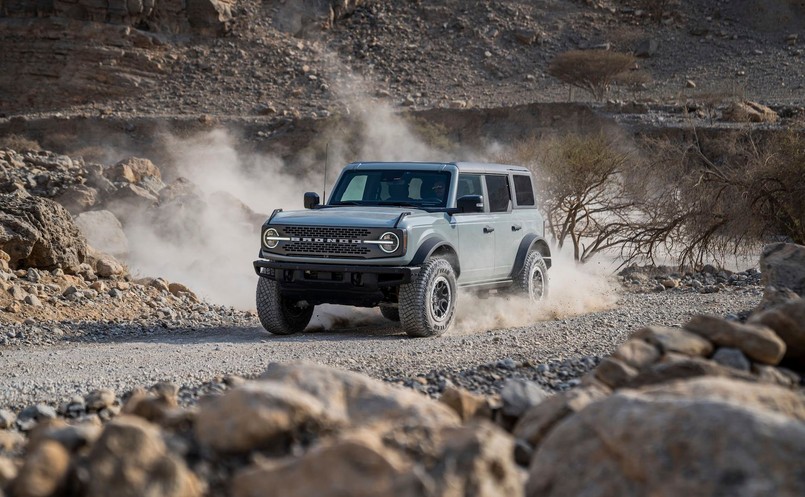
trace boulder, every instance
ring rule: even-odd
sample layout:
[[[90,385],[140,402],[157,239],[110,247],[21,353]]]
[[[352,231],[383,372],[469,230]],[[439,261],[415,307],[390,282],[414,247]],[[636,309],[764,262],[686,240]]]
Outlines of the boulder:
[[[491,411],[488,401],[483,397],[472,393],[464,389],[448,386],[444,391],[439,400],[443,403],[451,408],[460,416],[462,421],[467,421],[475,417],[491,417]]]
[[[772,286],[779,289],[786,288],[796,293],[801,297],[805,297],[805,246],[788,243],[773,243],[765,246],[760,259],[760,267],[763,284]]]
[[[747,372],[751,370],[751,364],[742,351],[736,348],[726,347],[721,347],[716,350],[712,357],[712,360],[724,366]]]
[[[785,288],[777,288],[773,286],[766,286],[764,289],[763,296],[760,303],[752,310],[752,314],[756,314],[793,300],[798,300],[802,298],[792,290]]]
[[[20,192],[8,195],[0,195],[0,249],[10,254],[9,266],[14,269],[33,267],[50,270],[60,268],[69,273],[75,273],[86,256],[87,246],[86,241],[73,221],[68,211],[56,202],[40,197],[30,196]]]
[[[599,363],[594,372],[595,378],[611,388],[616,388],[625,384],[638,375],[638,371],[623,362],[611,357],[606,357]]]
[[[637,339],[630,339],[624,343],[612,354],[611,358],[619,360],[628,366],[639,370],[649,366],[659,360],[661,355],[660,352],[656,346],[643,340]]]
[[[78,184],[66,189],[58,196],[54,199],[68,210],[71,214],[76,215],[89,209],[98,202],[98,192],[93,188],[82,184]]]
[[[4,495],[2,491],[9,483],[15,479],[18,473],[18,468],[13,460],[3,456],[0,456],[0,495]]]
[[[261,378],[281,382],[286,385],[292,386],[310,394],[323,404],[327,412],[332,416],[347,420],[354,426],[361,426],[374,422],[387,422],[401,427],[408,424],[419,427],[433,427],[454,426],[459,423],[459,417],[453,410],[441,403],[424,398],[421,394],[408,390],[401,389],[357,373],[307,363],[290,363],[286,364],[272,363]]]
[[[109,495],[110,489],[114,489],[114,495],[121,497],[132,497],[146,495],[153,497],[196,497],[202,494],[199,482],[180,459],[169,453],[158,429],[153,425],[139,418],[131,416],[120,416],[106,425],[101,436],[93,446],[87,458],[86,469],[88,476],[84,495],[88,497],[104,497]]]
[[[196,437],[201,444],[221,453],[247,453],[252,450],[283,446],[300,433],[328,428],[345,423],[342,411],[328,410],[317,398],[293,386],[274,381],[248,383],[201,404],[195,428]]]
[[[696,316],[684,325],[686,329],[699,335],[722,347],[731,347],[739,349],[750,358],[758,362],[771,365],[775,365],[779,363],[786,351],[786,345],[771,329],[763,325],[751,324],[744,324],[710,316]]]
[[[132,157],[117,163],[106,171],[107,177],[114,182],[118,182],[135,184],[146,189],[152,194],[157,195],[164,186],[161,177],[160,170],[150,160],[142,158]]]
[[[805,299],[797,299],[752,316],[748,322],[754,324],[762,325],[771,329],[785,342],[786,348],[784,359],[786,364],[800,371],[805,371]]]
[[[707,356],[713,351],[713,345],[707,340],[697,335],[681,329],[652,326],[637,330],[631,337],[633,339],[642,339],[648,343],[660,348],[664,352],[675,352],[691,356]]]
[[[561,421],[566,417],[585,408],[590,404],[607,396],[607,391],[598,388],[589,387],[585,388],[579,388],[560,393],[550,397],[543,402],[528,410],[515,426],[513,432],[515,437],[528,443],[532,446],[537,446],[548,433]]]
[[[779,121],[780,117],[774,110],[764,105],[755,102],[747,101],[742,102],[733,102],[728,108],[723,111],[722,116],[723,120],[731,122],[773,123]]]
[[[240,471],[232,478],[231,493],[232,497],[261,497],[267,494],[267,489],[278,489],[282,497],[379,497],[388,496],[413,497],[427,494],[428,489],[417,472],[412,471],[412,464],[399,454],[385,447],[377,434],[363,430],[331,443],[314,448],[300,458],[277,463],[258,463]]]
[[[157,198],[147,190],[134,184],[127,184],[108,196],[103,205],[105,209],[110,211],[119,219],[125,223],[142,217],[147,210],[157,205]]]
[[[644,394],[637,392],[620,392],[570,417],[549,433],[534,455],[530,468],[526,494],[535,497],[587,495],[595,488],[594,495],[640,496],[645,495],[694,495],[701,496],[738,495],[749,497],[774,495],[780,497],[802,495],[802,473],[798,462],[805,451],[805,424],[772,410],[713,399],[709,393],[705,399]]]
[[[70,462],[68,451],[60,444],[52,441],[46,441],[36,447],[26,455],[24,463],[12,485],[13,495],[17,497],[45,497],[57,494],[58,490],[63,487],[67,478]]]
[[[90,246],[102,252],[107,253],[115,257],[124,258],[128,255],[129,247],[129,243],[126,235],[119,220],[112,212],[105,210],[92,211],[84,212],[75,217],[75,222],[81,232],[86,238]]]
[[[540,403],[551,395],[535,383],[520,379],[508,379],[504,384],[501,393],[501,398],[503,405],[502,410],[503,414],[510,417],[519,418],[530,408]]]
[[[729,377],[749,381],[755,380],[751,374],[746,372],[727,367],[713,361],[698,357],[692,357],[681,354],[668,353],[664,355],[661,361],[645,369],[620,387],[635,388],[672,381],[707,376]]]
[[[478,421],[462,427],[447,429],[444,437],[446,441],[434,467],[429,472],[435,481],[436,495],[448,496],[452,495],[470,497],[495,497],[499,496],[518,497],[523,496],[523,486],[519,470],[513,458],[515,445],[511,436],[496,426],[484,421]]]

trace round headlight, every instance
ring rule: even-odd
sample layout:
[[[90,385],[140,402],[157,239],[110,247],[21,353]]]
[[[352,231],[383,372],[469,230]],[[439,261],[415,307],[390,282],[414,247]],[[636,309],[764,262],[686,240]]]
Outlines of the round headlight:
[[[272,228],[268,228],[263,234],[264,238],[264,243],[267,248],[272,249],[277,247],[279,243],[278,236],[279,238],[279,234],[276,229]]]
[[[386,253],[392,253],[399,249],[400,244],[400,240],[398,236],[394,233],[390,232],[386,232],[380,237],[380,241],[385,243],[380,244],[380,249]]]

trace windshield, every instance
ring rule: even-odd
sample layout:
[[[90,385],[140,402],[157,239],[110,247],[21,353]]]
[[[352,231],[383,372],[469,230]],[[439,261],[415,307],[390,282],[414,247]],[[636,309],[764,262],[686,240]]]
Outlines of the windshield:
[[[450,173],[443,171],[368,170],[352,170],[344,173],[331,196],[330,205],[380,205],[426,207],[446,207]]]

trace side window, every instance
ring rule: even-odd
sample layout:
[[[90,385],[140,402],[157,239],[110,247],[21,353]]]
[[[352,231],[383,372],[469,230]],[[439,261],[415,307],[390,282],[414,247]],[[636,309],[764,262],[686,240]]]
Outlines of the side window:
[[[467,195],[483,195],[483,192],[481,180],[481,175],[475,174],[459,174],[457,193],[456,199]]]
[[[509,207],[511,198],[509,190],[508,180],[507,176],[488,175],[485,176],[489,199],[490,212],[507,212]]]
[[[340,201],[359,201],[364,199],[364,193],[367,181],[367,175],[355,175],[350,181],[341,197]]]
[[[517,206],[534,206],[535,202],[532,184],[530,176],[524,175],[514,175],[514,186]]]

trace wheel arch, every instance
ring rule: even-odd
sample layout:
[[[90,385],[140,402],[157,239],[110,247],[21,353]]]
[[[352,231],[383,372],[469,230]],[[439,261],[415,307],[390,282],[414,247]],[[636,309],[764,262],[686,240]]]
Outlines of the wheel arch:
[[[535,250],[541,253],[549,270],[552,264],[550,247],[543,237],[533,234],[531,234],[524,237],[521,241],[518,249],[511,276],[516,277],[522,271],[527,257],[530,252]]]
[[[460,265],[457,251],[453,245],[444,240],[434,237],[426,240],[421,244],[410,265],[419,265],[429,258],[435,256],[439,256],[448,260],[456,274],[456,279],[460,274]]]

